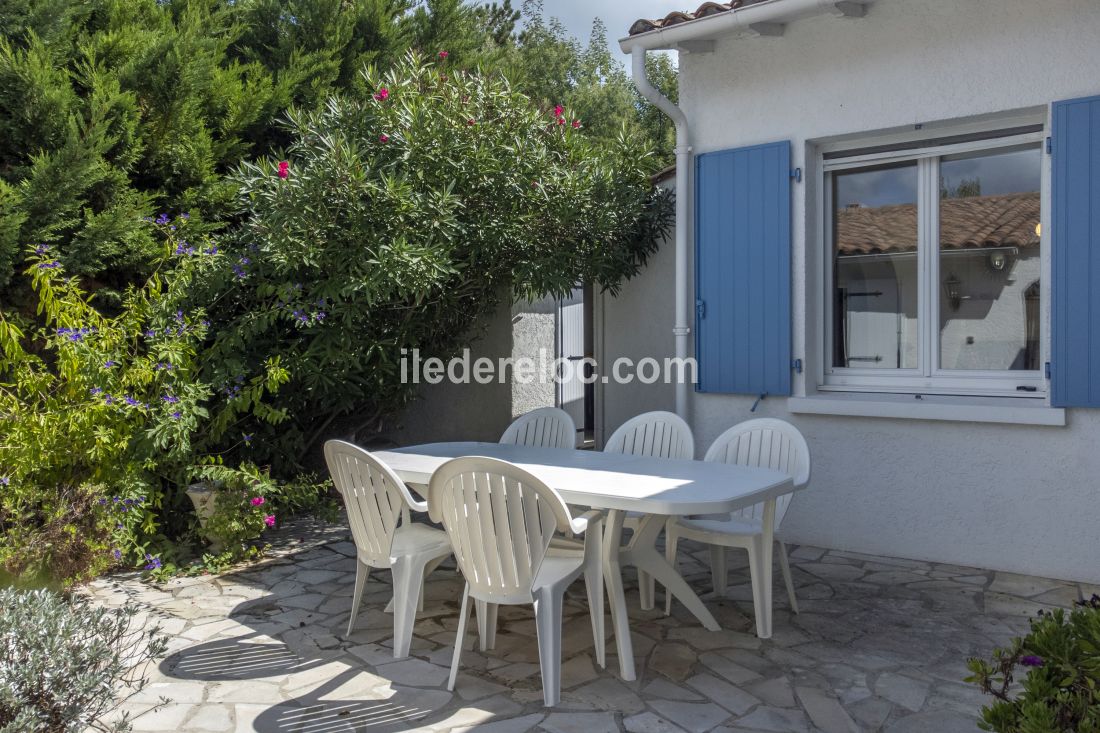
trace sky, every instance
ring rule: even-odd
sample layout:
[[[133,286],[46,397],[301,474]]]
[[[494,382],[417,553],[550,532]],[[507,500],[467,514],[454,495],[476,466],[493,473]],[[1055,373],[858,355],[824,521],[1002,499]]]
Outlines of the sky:
[[[593,18],[600,17],[607,26],[612,49],[621,59],[625,59],[619,50],[617,40],[626,35],[631,24],[640,17],[651,18],[663,17],[674,10],[694,9],[699,4],[699,0],[544,0],[544,15],[558,17],[570,33],[583,41],[589,38]],[[514,6],[521,4],[513,2]]]

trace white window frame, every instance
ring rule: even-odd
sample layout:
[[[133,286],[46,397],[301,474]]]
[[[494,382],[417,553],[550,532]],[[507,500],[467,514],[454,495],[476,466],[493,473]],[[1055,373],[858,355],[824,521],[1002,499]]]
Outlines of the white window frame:
[[[881,138],[819,148],[820,187],[818,221],[823,266],[820,270],[821,357],[817,390],[823,391],[984,396],[1047,399],[1048,383],[1044,370],[955,370],[939,368],[940,330],[933,325],[940,323],[940,260],[938,248],[933,246],[939,230],[939,168],[941,156],[1025,145],[1041,146],[1046,136],[1045,119],[1032,120],[1034,124],[1044,124],[1044,130],[964,142],[920,147],[919,136],[905,141],[914,146],[907,150],[843,156],[843,151],[865,149],[881,143]],[[832,250],[833,189],[831,175],[836,172],[884,164],[916,161],[918,170],[918,319],[921,342],[919,369],[875,369],[833,366],[834,257]],[[1048,249],[1045,236],[1040,243],[1040,366],[1048,360],[1050,334],[1047,303],[1049,286]],[[1046,232],[1049,200],[1048,162],[1043,154],[1040,173],[1041,221]],[[942,138],[946,130],[939,128],[935,137]],[[833,153],[827,161],[824,152]]]

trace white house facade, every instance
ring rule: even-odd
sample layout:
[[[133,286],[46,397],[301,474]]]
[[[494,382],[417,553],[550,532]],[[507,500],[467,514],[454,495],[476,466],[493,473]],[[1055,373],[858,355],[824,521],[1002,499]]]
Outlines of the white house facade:
[[[620,356],[673,357],[675,326],[700,364],[700,383],[678,399],[671,385],[603,384],[596,394],[596,442],[632,414],[651,408],[680,409],[692,425],[700,452],[728,426],[759,415],[787,419],[803,430],[814,456],[810,487],[793,501],[782,530],[790,542],[1100,583],[1100,101],[1100,16],[1100,3],[1090,0],[877,0],[873,3],[766,0],[756,3],[706,4],[692,13],[636,24],[623,50],[678,50],[682,123],[677,189],[682,198],[684,288],[675,288],[678,266],[672,242],[617,298],[600,297],[594,310],[596,357],[605,364]],[[677,324],[677,298],[690,319]]]

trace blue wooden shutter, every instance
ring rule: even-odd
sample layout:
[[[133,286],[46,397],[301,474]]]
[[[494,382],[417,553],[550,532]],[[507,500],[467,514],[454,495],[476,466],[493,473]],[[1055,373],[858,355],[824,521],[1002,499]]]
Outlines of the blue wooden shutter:
[[[1053,106],[1052,160],[1052,352],[1051,371],[1052,405],[1063,407],[1100,407],[1100,97],[1055,102]]]
[[[699,155],[696,164],[696,355],[699,367],[698,391],[707,392],[789,395],[791,390],[791,324],[790,143],[783,142]]]

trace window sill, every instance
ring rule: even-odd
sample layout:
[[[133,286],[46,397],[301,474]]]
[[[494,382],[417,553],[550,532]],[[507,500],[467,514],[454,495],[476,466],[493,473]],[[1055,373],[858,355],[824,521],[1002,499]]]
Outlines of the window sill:
[[[793,413],[972,422],[1059,426],[1066,425],[1065,409],[1051,407],[1032,398],[972,397],[924,395],[918,400],[912,395],[900,395],[877,393],[821,393],[810,396],[788,398],[788,410]]]

